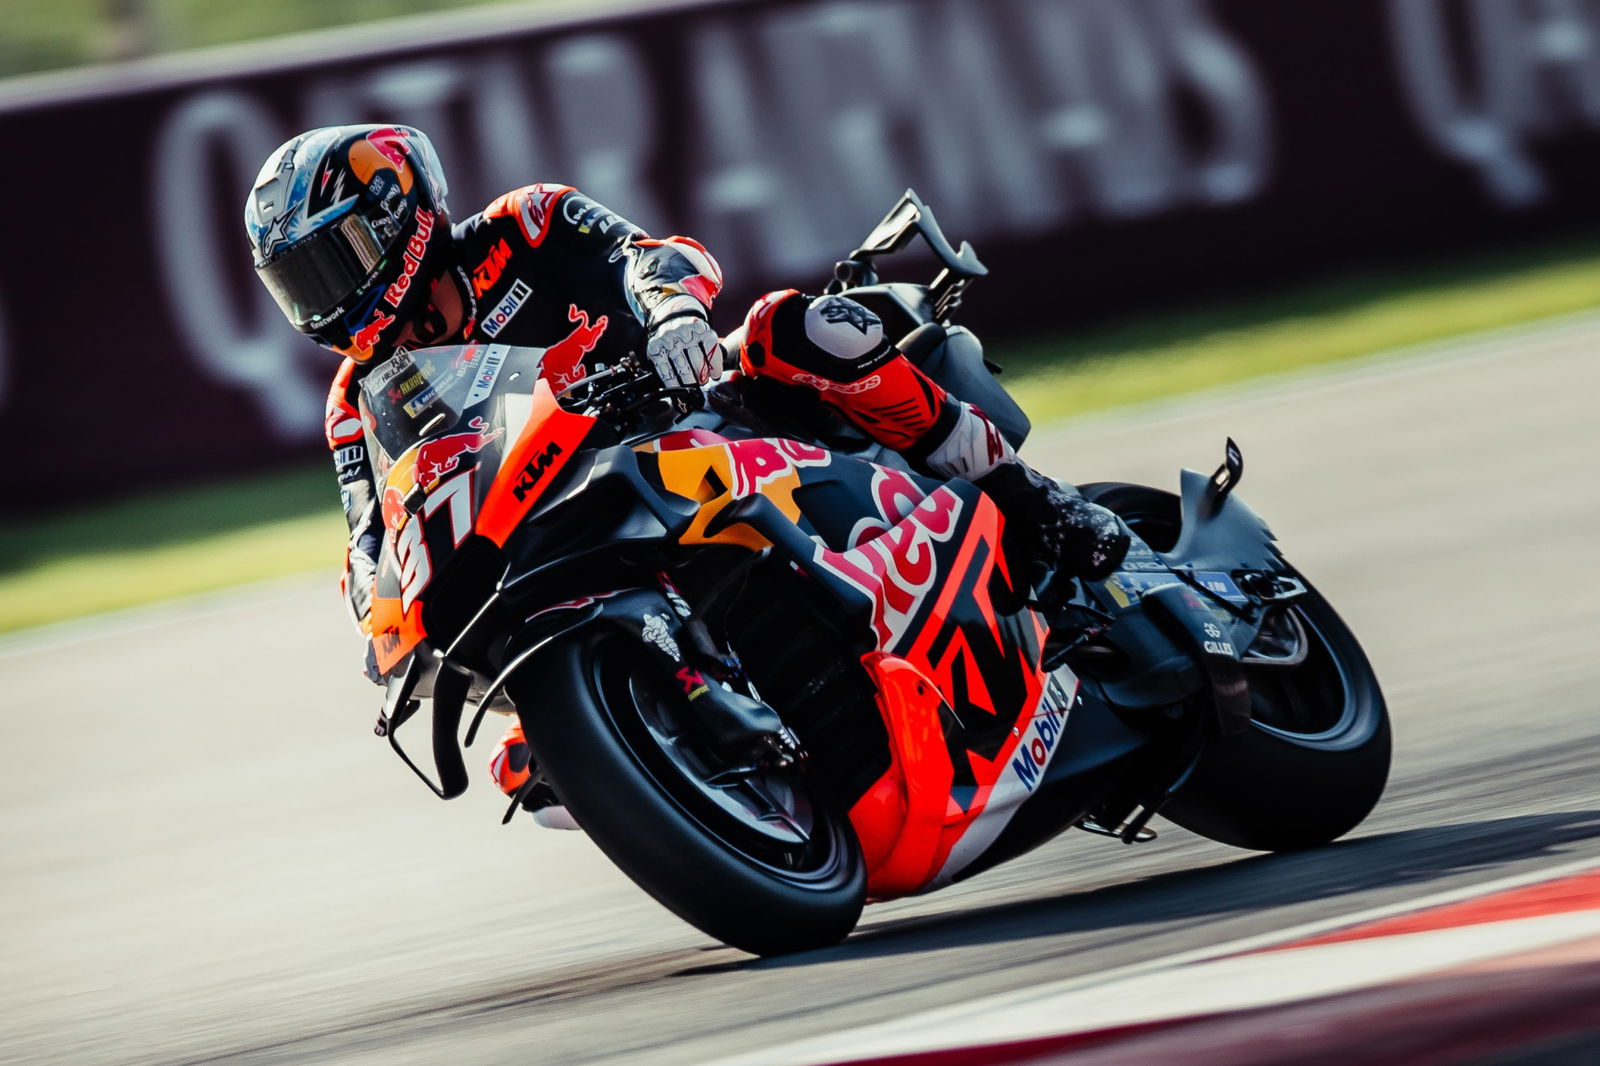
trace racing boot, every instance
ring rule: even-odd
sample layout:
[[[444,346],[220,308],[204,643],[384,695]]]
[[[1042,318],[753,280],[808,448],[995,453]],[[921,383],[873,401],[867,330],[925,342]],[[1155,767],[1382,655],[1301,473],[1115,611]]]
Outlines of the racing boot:
[[[534,779],[531,751],[526,741],[520,722],[515,720],[498,741],[490,759],[489,769],[500,789],[532,814],[536,823],[547,828],[576,830],[580,828],[546,782]]]
[[[1113,512],[1063,488],[1013,456],[973,481],[996,503],[1005,519],[1004,548],[1008,559],[1015,561],[1036,587],[1052,573],[1095,581],[1105,579],[1121,563],[1129,547],[1130,534],[1122,520]]]

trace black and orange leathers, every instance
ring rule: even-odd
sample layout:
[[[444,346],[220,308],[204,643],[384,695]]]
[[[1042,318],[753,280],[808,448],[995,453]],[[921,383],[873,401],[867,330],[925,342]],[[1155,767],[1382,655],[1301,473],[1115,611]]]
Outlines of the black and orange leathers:
[[[467,295],[468,318],[460,334],[439,342],[482,341],[551,348],[569,353],[545,365],[542,372],[558,391],[600,363],[611,364],[631,350],[643,355],[648,325],[688,308],[704,314],[721,286],[720,270],[701,246],[685,238],[650,239],[642,230],[569,186],[539,184],[517,189],[496,199],[485,210],[454,225],[455,271]],[[358,385],[368,367],[347,359],[340,367],[329,394],[325,427],[329,447],[333,450],[344,508],[351,533],[343,586],[356,621],[364,627],[382,532],[377,490],[356,407]]]

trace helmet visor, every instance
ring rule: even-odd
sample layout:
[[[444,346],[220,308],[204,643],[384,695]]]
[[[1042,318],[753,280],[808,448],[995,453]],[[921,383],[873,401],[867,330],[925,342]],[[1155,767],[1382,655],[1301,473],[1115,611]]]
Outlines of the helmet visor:
[[[334,309],[366,281],[373,269],[383,258],[385,249],[370,220],[352,210],[334,224],[326,226],[273,261],[257,268],[258,275],[291,323],[302,330]]]

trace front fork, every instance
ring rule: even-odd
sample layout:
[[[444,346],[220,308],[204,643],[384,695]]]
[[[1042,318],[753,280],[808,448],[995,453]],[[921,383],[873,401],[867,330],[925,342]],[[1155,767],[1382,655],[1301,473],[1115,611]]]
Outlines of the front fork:
[[[617,619],[638,637],[642,651],[681,691],[713,754],[730,766],[723,774],[743,775],[764,768],[792,765],[805,757],[797,739],[774,709],[756,696],[737,656],[718,645],[703,620],[697,617],[670,577],[664,571],[656,576],[669,610],[647,606]]]

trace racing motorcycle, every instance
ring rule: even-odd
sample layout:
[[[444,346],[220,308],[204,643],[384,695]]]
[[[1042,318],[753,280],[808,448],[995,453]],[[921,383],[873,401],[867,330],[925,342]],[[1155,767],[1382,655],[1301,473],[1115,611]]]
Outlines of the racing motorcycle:
[[[1121,482],[1081,485],[1082,495],[1119,513],[1135,535],[1125,563],[1104,582],[1025,578],[1002,551],[1002,517],[975,485],[926,478],[794,389],[738,375],[702,391],[668,392],[631,356],[554,390],[542,368],[573,365],[577,335],[546,350],[479,344],[401,352],[366,376],[360,401],[381,483],[385,532],[371,626],[387,698],[376,729],[440,798],[455,798],[468,785],[463,756],[488,712],[519,716],[533,754],[532,775],[507,812],[558,802],[622,870],[663,905],[717,940],[761,956],[832,945],[853,930],[865,902],[926,892],[974,875],[1074,827],[1131,844],[1151,839],[1154,815],[1238,848],[1278,851],[1323,845],[1354,828],[1376,804],[1387,779],[1391,740],[1384,698],[1360,645],[1332,607],[1280,553],[1266,524],[1236,495],[1244,460],[1231,439],[1214,475],[1184,471],[1179,494]],[[1015,447],[1029,434],[1028,419],[998,384],[975,336],[950,320],[968,284],[986,272],[969,245],[952,248],[927,206],[909,191],[846,261],[831,285],[879,314],[913,360],[949,391],[984,408]],[[879,281],[877,263],[921,238],[941,266],[931,285]],[[425,701],[431,705],[431,774],[399,742]]]

